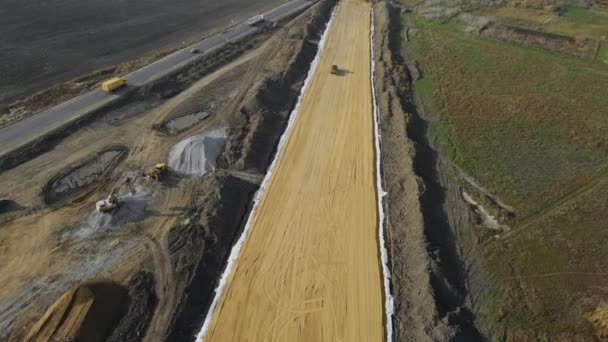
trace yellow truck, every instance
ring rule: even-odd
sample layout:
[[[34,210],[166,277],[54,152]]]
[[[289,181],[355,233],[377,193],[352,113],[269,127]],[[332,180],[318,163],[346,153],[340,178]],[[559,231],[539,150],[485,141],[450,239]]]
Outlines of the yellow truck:
[[[116,77],[102,83],[101,88],[106,92],[111,92],[125,85],[126,85],[126,80],[122,78]]]

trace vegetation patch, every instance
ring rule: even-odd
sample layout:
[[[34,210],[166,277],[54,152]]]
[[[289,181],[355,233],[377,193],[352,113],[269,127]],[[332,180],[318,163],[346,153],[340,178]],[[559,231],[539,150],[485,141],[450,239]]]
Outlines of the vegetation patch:
[[[495,274],[493,294],[496,300],[492,319],[506,329],[494,331],[496,339],[549,338],[575,339],[591,337],[594,329],[584,314],[592,311],[606,297],[600,290],[608,284],[608,267],[604,261],[608,255],[608,197],[608,119],[608,97],[604,95],[608,85],[608,65],[596,60],[583,59],[483,38],[466,33],[459,23],[430,21],[414,15],[407,15],[406,21],[413,23],[419,31],[407,44],[410,53],[419,63],[425,78],[415,81],[415,87],[425,118],[429,124],[428,137],[438,150],[500,199],[515,208],[515,216],[510,219],[511,230],[495,239],[494,234],[482,235],[487,267]]]

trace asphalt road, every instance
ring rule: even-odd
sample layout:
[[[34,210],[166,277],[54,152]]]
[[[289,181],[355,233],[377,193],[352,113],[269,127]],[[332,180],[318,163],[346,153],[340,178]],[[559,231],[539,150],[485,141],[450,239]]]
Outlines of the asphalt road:
[[[120,99],[120,93],[110,94],[98,89],[80,96],[0,130],[0,157],[37,139],[41,136],[63,127],[73,121],[85,116],[92,111]],[[208,54],[221,47],[228,42],[236,40],[248,35],[258,32],[261,28],[248,26],[246,22],[232,27],[224,31],[178,51],[125,76],[128,86],[141,86],[170,73],[174,70],[184,66]],[[275,22],[291,15],[311,5],[316,1],[309,0],[293,0],[270,11],[264,13],[266,21]],[[189,51],[193,48],[199,49],[201,53],[193,54]]]

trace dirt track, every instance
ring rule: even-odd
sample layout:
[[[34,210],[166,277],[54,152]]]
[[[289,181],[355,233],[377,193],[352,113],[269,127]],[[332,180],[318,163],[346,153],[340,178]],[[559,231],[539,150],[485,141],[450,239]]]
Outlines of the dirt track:
[[[374,162],[372,107],[370,77],[370,5],[362,1],[347,0],[340,2],[317,67],[302,101],[298,116],[279,155],[275,169],[249,223],[251,227],[235,266],[212,314],[205,340],[212,341],[248,340],[253,341],[379,341],[383,339],[382,291],[377,236],[377,215]],[[330,75],[331,64],[338,64],[342,75]]]

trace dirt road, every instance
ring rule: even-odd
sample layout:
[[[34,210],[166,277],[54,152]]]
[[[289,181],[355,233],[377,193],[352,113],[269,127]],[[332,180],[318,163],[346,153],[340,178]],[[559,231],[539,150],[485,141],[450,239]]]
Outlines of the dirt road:
[[[383,314],[381,276],[377,236],[378,223],[375,182],[372,107],[370,76],[370,4],[359,0],[346,0],[339,3],[317,66],[301,104],[300,110],[279,156],[273,173],[249,223],[250,229],[237,261],[218,300],[204,337],[206,341],[380,341],[383,337]],[[333,75],[329,72],[332,64],[338,64],[341,75]]]

